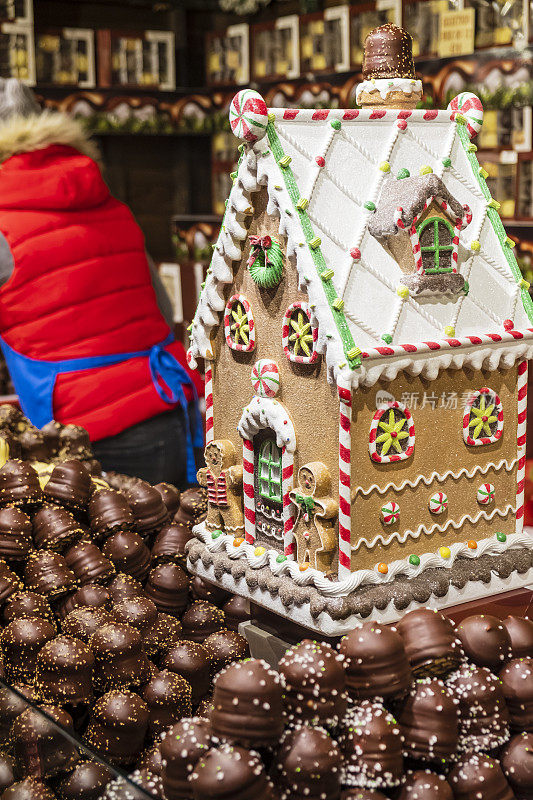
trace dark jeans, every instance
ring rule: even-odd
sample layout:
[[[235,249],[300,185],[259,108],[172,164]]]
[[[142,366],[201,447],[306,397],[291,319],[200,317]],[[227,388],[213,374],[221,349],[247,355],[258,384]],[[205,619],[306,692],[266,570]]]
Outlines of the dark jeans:
[[[104,471],[109,470],[141,478],[152,484],[167,481],[181,489],[187,487],[186,468],[186,443],[184,414],[181,408],[177,407],[171,411],[153,417],[129,428],[114,436],[103,439],[93,444],[95,456],[100,462]],[[202,458],[200,452],[196,452],[196,461],[200,467]],[[194,421],[194,415],[191,407],[189,416],[192,424]]]

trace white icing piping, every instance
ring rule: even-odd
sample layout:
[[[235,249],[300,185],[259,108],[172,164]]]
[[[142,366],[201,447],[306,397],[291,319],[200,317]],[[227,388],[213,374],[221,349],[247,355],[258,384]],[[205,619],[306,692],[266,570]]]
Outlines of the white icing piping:
[[[243,439],[251,441],[258,432],[265,428],[270,428],[275,432],[277,447],[284,448],[290,453],[294,453],[296,446],[296,437],[293,424],[287,411],[279,401],[273,399],[256,396],[244,409],[237,427],[238,432]]]
[[[362,92],[370,93],[378,92],[384,101],[392,92],[402,92],[409,95],[416,93],[422,94],[422,81],[406,78],[394,78],[392,79],[376,79],[364,80],[356,87],[356,101],[359,105],[359,98]]]
[[[482,518],[489,521],[497,515],[504,519],[511,512],[516,512],[516,509],[512,504],[508,504],[502,509],[495,508],[490,514],[481,509],[475,517],[465,513],[458,521],[450,519],[442,525],[436,523],[428,529],[422,525],[418,527],[415,531],[407,530],[402,533],[394,532],[385,537],[382,533],[377,534],[370,542],[364,537],[360,537],[356,544],[352,545],[352,552],[356,552],[360,548],[363,543],[371,550],[376,544],[380,543],[386,546],[390,544],[396,539],[400,543],[405,543],[409,538],[416,539],[420,538],[421,534],[430,535],[437,531],[444,532],[451,527],[458,531],[466,521],[470,522],[474,524]]]
[[[301,571],[297,563],[288,560],[277,562],[280,553],[270,550],[258,555],[253,554],[257,547],[243,542],[236,547],[233,543],[234,537],[224,533],[214,540],[203,522],[194,528],[194,532],[198,539],[203,542],[208,551],[214,553],[225,552],[231,559],[246,559],[251,568],[258,569],[268,566],[274,576],[288,575],[299,586],[314,585],[323,596],[336,597],[346,596],[363,585],[375,585],[392,582],[399,574],[414,577],[431,568],[451,568],[459,557],[474,559],[484,555],[498,555],[508,550],[532,546],[533,542],[531,535],[524,533],[511,533],[503,543],[492,537],[478,541],[476,550],[470,549],[466,543],[454,543],[449,545],[450,557],[445,559],[438,553],[427,553],[420,556],[420,562],[418,566],[411,565],[407,559],[403,559],[391,562],[385,575],[375,570],[364,569],[358,570],[342,580],[332,581],[326,579],[322,573],[312,568]]]
[[[435,471],[429,475],[420,475],[413,481],[406,479],[398,486],[392,480],[384,486],[379,486],[374,483],[369,488],[356,487],[352,494],[352,501],[353,503],[358,495],[369,496],[374,490],[379,494],[384,494],[391,488],[398,492],[402,491],[407,485],[415,489],[421,481],[427,486],[430,486],[435,480],[439,483],[443,483],[448,477],[458,479],[463,476],[471,478],[479,473],[485,475],[489,470],[493,470],[496,474],[504,466],[509,473],[516,465],[519,459],[517,457],[510,461],[503,459],[497,463],[490,462],[484,466],[476,465],[470,472],[465,466],[457,472],[449,470],[442,474]]]

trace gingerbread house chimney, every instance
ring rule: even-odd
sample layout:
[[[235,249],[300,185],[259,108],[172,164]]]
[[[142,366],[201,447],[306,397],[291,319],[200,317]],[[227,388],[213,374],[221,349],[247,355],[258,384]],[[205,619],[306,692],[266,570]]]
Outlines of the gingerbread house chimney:
[[[361,107],[400,109],[414,109],[422,96],[422,82],[416,79],[412,51],[412,39],[409,33],[392,24],[386,24],[372,30],[366,37],[363,64],[363,81],[357,86],[356,101]]]

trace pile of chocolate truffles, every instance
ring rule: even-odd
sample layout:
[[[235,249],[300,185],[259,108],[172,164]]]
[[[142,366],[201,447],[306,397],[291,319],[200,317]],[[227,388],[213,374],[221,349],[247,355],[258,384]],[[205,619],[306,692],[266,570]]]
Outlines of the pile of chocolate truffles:
[[[215,678],[211,704],[197,717],[182,720],[162,735],[162,790],[166,800],[249,798],[253,800],[499,800],[533,800],[533,623],[527,619],[511,616],[504,620],[484,615],[466,617],[457,627],[444,615],[426,608],[408,612],[394,628],[369,621],[343,638],[338,646],[306,640],[288,649],[275,671],[261,660],[249,659],[224,667]]]
[[[0,469],[0,669],[3,680],[17,692],[0,685],[0,798],[6,800],[89,800],[100,795],[112,774],[95,763],[87,764],[86,757],[55,730],[39,708],[110,764],[134,772],[143,786],[160,795],[160,733],[182,719],[203,713],[210,700],[213,676],[228,663],[249,656],[246,640],[236,632],[240,623],[250,617],[247,603],[186,574],[184,545],[192,536],[192,526],[205,517],[207,504],[204,489],[190,489],[182,493],[169,484],[150,485],[141,480],[114,475],[111,482],[91,474],[83,461],[71,458],[54,464],[10,459]]]

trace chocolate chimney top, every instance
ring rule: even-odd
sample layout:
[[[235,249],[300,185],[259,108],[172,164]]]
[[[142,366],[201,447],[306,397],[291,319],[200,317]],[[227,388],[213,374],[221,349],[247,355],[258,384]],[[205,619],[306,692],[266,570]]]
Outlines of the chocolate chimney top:
[[[412,39],[409,33],[393,24],[388,23],[372,30],[366,38],[364,46],[363,75],[364,80],[390,78],[415,78],[415,72],[412,51]]]

